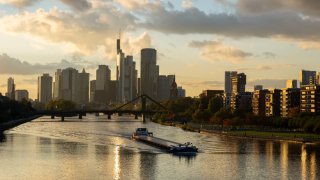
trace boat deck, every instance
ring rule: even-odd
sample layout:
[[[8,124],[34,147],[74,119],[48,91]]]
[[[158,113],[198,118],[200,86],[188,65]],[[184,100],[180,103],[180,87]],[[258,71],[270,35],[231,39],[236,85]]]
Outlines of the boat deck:
[[[149,144],[165,150],[171,150],[169,149],[173,146],[177,146],[181,144],[179,143],[163,139],[150,136],[135,136],[134,139],[138,141],[143,142],[147,144]]]

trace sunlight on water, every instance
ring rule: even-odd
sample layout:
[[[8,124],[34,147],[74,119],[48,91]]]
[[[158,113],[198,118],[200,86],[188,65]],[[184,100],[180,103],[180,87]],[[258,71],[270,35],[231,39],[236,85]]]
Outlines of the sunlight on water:
[[[62,122],[45,117],[29,123],[24,124],[7,132],[2,136],[0,144],[0,166],[1,172],[0,179],[48,179],[74,179],[197,179],[308,179],[315,180],[319,178],[319,145],[245,139],[240,139],[210,134],[195,133],[183,131],[177,127],[163,126],[153,123],[144,123],[125,116],[120,117],[114,116],[109,120],[104,116],[97,117],[88,115],[81,120],[74,118],[67,118]],[[157,137],[177,142],[191,142],[200,148],[200,153],[194,157],[177,157],[156,148],[130,139],[130,135],[139,127],[146,127]]]
[[[114,155],[115,153],[114,168],[114,178],[115,180],[119,180],[120,178],[120,174],[121,170],[120,168],[120,164],[119,155],[120,157],[119,150],[120,150],[119,146],[115,146]]]

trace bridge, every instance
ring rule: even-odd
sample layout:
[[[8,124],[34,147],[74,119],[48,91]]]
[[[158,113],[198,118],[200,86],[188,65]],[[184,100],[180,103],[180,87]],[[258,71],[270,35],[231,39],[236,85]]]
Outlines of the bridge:
[[[113,109],[97,110],[84,110],[86,109],[78,110],[62,111],[52,110],[48,110],[36,111],[33,115],[50,116],[53,120],[56,116],[61,117],[61,121],[64,121],[65,117],[76,116],[80,119],[84,116],[89,113],[96,113],[94,114],[102,113],[107,115],[109,120],[113,114],[117,114],[120,116],[123,114],[131,114],[135,116],[135,119],[138,119],[138,116],[142,116],[142,119],[144,123],[146,120],[146,116],[149,115],[153,115],[157,113],[162,113],[169,112],[166,107],[165,107],[158,102],[147,95],[141,95],[126,103],[118,107]],[[124,108],[137,102],[139,100],[141,100],[141,109],[139,110],[130,110],[124,109]],[[153,103],[162,109],[163,110],[148,110],[147,107],[147,100],[151,101]]]

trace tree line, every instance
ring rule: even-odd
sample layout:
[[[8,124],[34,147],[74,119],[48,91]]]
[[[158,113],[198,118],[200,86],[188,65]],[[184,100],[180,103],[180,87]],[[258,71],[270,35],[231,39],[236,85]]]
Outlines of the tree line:
[[[196,123],[218,125],[222,127],[239,127],[237,128],[253,127],[267,129],[282,129],[301,131],[316,133],[320,133],[320,116],[312,114],[304,113],[299,113],[299,107],[293,108],[289,110],[289,114],[287,118],[258,116],[253,115],[252,110],[243,108],[233,111],[230,109],[223,108],[223,100],[222,96],[208,97],[203,96],[198,98],[193,98],[189,97],[170,100],[164,103],[170,113],[160,114],[155,115],[155,119],[160,122],[174,122],[185,123],[192,122]]]

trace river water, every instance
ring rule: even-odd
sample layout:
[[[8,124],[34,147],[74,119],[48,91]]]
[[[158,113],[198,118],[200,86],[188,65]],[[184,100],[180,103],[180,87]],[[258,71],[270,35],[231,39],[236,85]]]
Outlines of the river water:
[[[44,117],[22,125],[6,132],[1,138],[0,147],[0,179],[121,179],[243,179],[320,179],[320,145],[253,140],[223,137],[217,135],[187,132],[175,127],[164,126],[150,122],[146,123],[136,120],[132,117],[113,117],[110,121],[104,116],[97,117],[93,116],[88,116],[81,120],[74,118],[67,118],[65,122],[60,122],[58,118],[53,120],[48,117]],[[182,143],[189,141],[196,145],[201,150],[196,157],[178,157],[164,152],[158,149],[130,139],[132,132],[139,127],[146,127],[153,132],[154,136]]]

